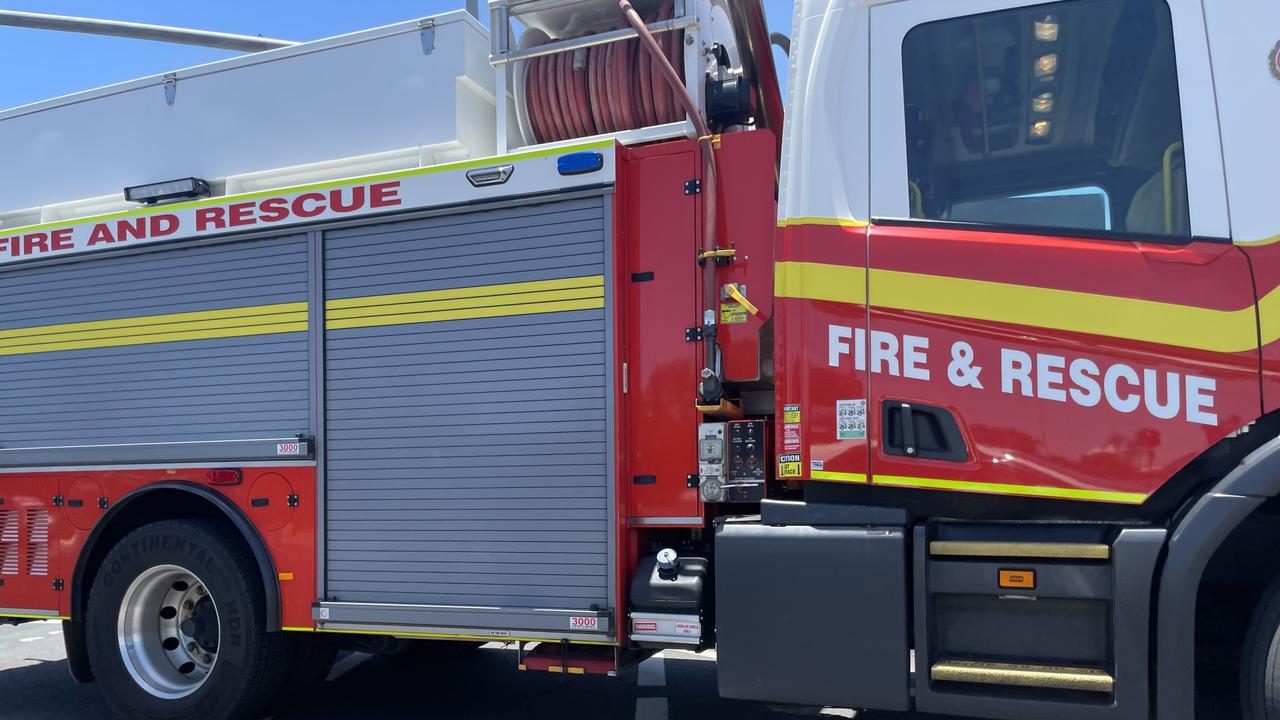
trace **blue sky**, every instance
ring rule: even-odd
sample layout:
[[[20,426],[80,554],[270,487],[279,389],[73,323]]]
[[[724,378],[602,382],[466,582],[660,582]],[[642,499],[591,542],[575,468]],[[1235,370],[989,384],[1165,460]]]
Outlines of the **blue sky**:
[[[207,3],[184,0],[6,0],[3,9],[94,17],[153,23],[296,40],[316,39],[465,7],[465,0],[366,0],[357,3],[346,0],[215,0]],[[132,40],[5,27],[0,27],[0,108],[7,108],[82,90],[226,58],[238,53],[217,50]],[[765,0],[771,29],[790,34],[792,0]]]

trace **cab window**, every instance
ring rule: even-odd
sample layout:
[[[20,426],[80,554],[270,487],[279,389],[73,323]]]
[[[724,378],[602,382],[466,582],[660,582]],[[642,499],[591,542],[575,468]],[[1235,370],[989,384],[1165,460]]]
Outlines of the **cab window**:
[[[1180,107],[1170,11],[1165,0],[1073,0],[928,23],[914,28],[902,43],[910,207],[912,218],[1004,226],[1183,237],[1190,233]]]

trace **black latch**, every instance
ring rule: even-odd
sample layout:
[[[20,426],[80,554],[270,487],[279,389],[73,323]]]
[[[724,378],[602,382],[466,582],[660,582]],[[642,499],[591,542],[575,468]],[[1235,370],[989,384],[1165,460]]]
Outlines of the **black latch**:
[[[251,507],[256,508],[269,506],[269,498],[252,498],[250,502]]]
[[[702,190],[702,183],[700,179],[692,179],[684,182],[684,193],[686,196],[700,194]]]
[[[52,497],[52,503],[53,507],[62,507],[64,504],[64,497],[60,495]]]
[[[633,477],[633,484],[638,485],[655,485],[657,481],[656,475],[637,475]]]
[[[631,282],[646,282],[654,280],[655,274],[653,271],[640,272],[632,273],[631,278]]]
[[[62,591],[64,588],[64,583],[62,579],[53,579],[53,589],[56,591]]]
[[[84,501],[81,499],[71,499],[66,502],[68,508],[80,508],[84,506]]]
[[[700,481],[700,476],[697,474],[687,474],[687,487],[691,488],[695,488],[699,487]]]
[[[287,499],[287,503],[289,507],[294,508],[299,507],[300,501],[299,496],[296,494],[290,494]]]
[[[704,336],[704,330],[702,326],[695,327],[685,328],[685,340],[688,342],[699,342],[703,340]]]
[[[108,508],[109,504],[109,500],[106,496],[98,497],[98,507],[104,510]]]

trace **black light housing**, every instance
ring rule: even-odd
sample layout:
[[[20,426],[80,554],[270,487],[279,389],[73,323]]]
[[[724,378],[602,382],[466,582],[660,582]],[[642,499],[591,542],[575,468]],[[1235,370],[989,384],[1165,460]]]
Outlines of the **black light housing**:
[[[193,199],[207,197],[211,195],[210,187],[207,181],[194,177],[180,179],[129,187],[124,188],[125,197],[128,201],[146,204],[154,204],[165,201],[181,199]]]

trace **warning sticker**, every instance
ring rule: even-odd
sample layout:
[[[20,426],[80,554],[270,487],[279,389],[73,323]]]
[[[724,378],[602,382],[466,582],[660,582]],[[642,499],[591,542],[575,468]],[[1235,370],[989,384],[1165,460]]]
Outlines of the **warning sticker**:
[[[801,423],[801,404],[788,404],[784,406],[784,423]]]
[[[595,616],[571,616],[569,620],[569,628],[572,630],[587,630],[594,631],[599,630],[599,618]]]
[[[820,471],[824,470],[825,464],[825,460],[820,460],[815,459],[810,461],[810,467],[811,471]]]
[[[802,463],[800,454],[796,453],[794,454],[783,454],[779,456],[779,477],[784,478],[797,478],[802,476]]]
[[[797,452],[801,450],[801,425],[798,423],[785,423],[783,427],[783,452]]]
[[[730,302],[721,304],[720,311],[720,324],[739,324],[746,323],[749,315],[747,309],[737,302]]]
[[[837,425],[836,440],[866,440],[866,408],[867,402],[864,398],[855,400],[837,400],[836,405],[836,417]]]

